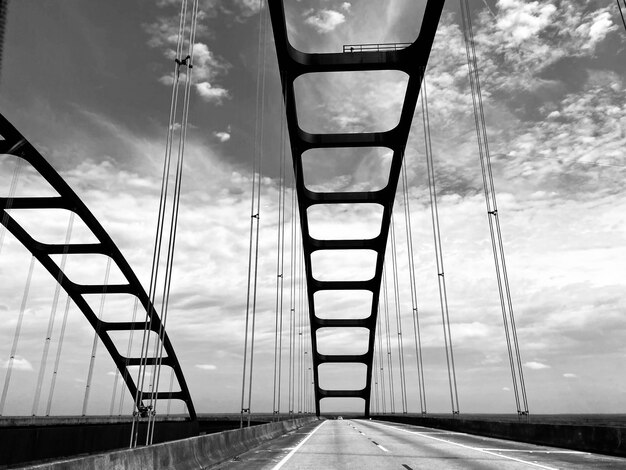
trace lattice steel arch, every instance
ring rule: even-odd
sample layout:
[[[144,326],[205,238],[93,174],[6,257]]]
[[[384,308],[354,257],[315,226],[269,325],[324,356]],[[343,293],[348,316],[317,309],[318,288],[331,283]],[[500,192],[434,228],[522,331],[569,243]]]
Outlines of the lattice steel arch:
[[[4,116],[0,115],[0,155],[11,155],[25,160],[49,183],[59,196],[47,197],[34,197],[0,198],[1,221],[23,246],[27,248],[56,281],[60,279],[59,283],[82,312],[99,336],[121,374],[131,395],[135,400],[137,388],[128,367],[140,366],[141,357],[125,357],[117,349],[109,334],[112,331],[144,331],[151,318],[151,330],[158,335],[161,328],[161,321],[147,294],[130,266],[116,245],[94,216],[71,188],[44,158],[19,132]],[[76,213],[99,242],[95,243],[46,244],[36,240],[7,212],[13,209],[63,209]],[[127,284],[78,284],[68,278],[50,256],[65,253],[72,254],[91,254],[108,256],[126,278]],[[100,320],[83,296],[90,294],[128,294],[137,298],[147,313],[146,320],[131,322],[108,322]],[[142,401],[136,404],[139,409],[152,397],[156,399],[177,399],[185,402],[191,420],[196,421],[196,413],[185,378],[169,337],[163,329],[162,338],[165,354],[161,363],[173,369],[180,391],[174,392],[144,391]],[[156,364],[157,358],[150,357],[143,363],[150,366]]]
[[[268,0],[282,84],[295,175],[305,260],[313,356],[316,414],[320,416],[320,401],[327,397],[349,397],[362,398],[365,403],[365,416],[369,416],[375,333],[384,258],[394,200],[406,145],[423,77],[445,0],[428,0],[419,33],[415,42],[403,49],[336,53],[305,53],[293,48],[288,39],[283,0]],[[352,133],[308,133],[299,127],[293,82],[300,76],[313,73],[378,71],[395,70],[406,73],[409,78],[398,125],[386,132]],[[393,152],[388,184],[378,191],[341,192],[314,192],[305,187],[302,160],[302,153],[312,149],[386,147]],[[374,203],[383,206],[381,232],[377,237],[369,239],[335,240],[321,240],[313,238],[309,233],[307,209],[315,204],[359,204]],[[376,252],[375,276],[366,281],[321,281],[314,278],[312,273],[311,254],[318,250],[339,250],[369,249]],[[320,318],[315,314],[314,293],[325,290],[363,290],[372,292],[371,315],[362,319],[332,318]],[[369,331],[368,348],[365,354],[345,355],[325,355],[318,352],[316,333],[322,327],[365,328]],[[362,390],[330,390],[319,387],[319,366],[324,363],[361,363],[366,365],[366,385]]]

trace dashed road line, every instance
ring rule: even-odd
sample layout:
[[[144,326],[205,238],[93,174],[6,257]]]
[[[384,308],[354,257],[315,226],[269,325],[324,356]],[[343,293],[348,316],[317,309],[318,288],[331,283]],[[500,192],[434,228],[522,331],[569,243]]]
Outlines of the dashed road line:
[[[505,455],[475,447],[470,446],[439,438],[420,432],[410,431],[405,429],[387,425],[380,423],[375,423],[377,425],[393,429],[399,431],[415,435],[429,439],[449,444],[468,449],[488,454],[494,456],[514,461],[547,470],[559,470],[554,467],[551,467]]]

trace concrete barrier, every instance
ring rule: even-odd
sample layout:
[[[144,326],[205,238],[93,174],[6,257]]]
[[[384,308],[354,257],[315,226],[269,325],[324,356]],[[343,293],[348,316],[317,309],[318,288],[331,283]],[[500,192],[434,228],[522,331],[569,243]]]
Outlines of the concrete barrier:
[[[35,470],[116,470],[139,469],[165,469],[188,470],[204,469],[208,467],[230,459],[255,447],[266,441],[273,439],[316,420],[316,416],[291,420],[283,421],[185,439],[142,447],[65,460],[61,461],[28,466],[20,468]]]
[[[451,418],[398,416],[378,416],[374,419],[449,430],[521,442],[572,449],[585,452],[599,453],[617,456],[626,457],[626,428],[615,426],[540,423]]]

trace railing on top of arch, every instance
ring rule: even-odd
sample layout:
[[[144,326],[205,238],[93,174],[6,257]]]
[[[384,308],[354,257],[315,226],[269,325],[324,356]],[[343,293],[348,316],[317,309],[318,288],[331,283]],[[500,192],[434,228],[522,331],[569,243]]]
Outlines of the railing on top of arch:
[[[349,44],[343,46],[343,53],[350,52],[361,52],[374,51],[378,52],[387,51],[395,51],[403,49],[411,45],[413,43],[383,43],[379,44]]]

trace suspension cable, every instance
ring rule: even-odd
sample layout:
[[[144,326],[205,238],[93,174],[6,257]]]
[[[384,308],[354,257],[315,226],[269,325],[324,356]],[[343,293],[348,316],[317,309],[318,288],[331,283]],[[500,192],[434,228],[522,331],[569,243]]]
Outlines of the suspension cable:
[[[386,262],[383,265],[382,285],[383,295],[383,303],[385,320],[386,330],[386,343],[387,361],[389,377],[389,398],[391,415],[395,413],[395,393],[394,389],[393,366],[391,342],[391,333],[389,317],[389,309],[388,288],[386,270]]]
[[[150,348],[150,340],[152,328],[153,309],[155,304],[158,285],[158,278],[161,261],[162,248],[169,184],[175,124],[177,113],[179,94],[180,75],[179,71],[182,64],[181,60],[184,43],[184,36],[187,14],[187,0],[182,0],[181,5],[174,71],[173,76],[169,118],[166,139],[166,145],[161,185],[159,207],[152,260],[151,273],[148,295],[149,301],[146,306],[146,326],[143,331],[142,339],[141,356],[138,373],[137,386],[131,431],[131,437],[130,448],[135,447],[137,443],[139,428],[138,422],[140,418],[149,416],[151,409],[143,404],[145,382],[148,371],[147,365]]]
[[[132,348],[134,336],[135,329],[135,325],[139,304],[139,298],[135,297],[134,305],[133,307],[132,322],[131,320],[132,325],[130,331],[125,361],[125,365],[123,377],[123,382],[125,383],[127,379],[129,371],[128,372],[128,367],[130,363],[130,357],[132,353]],[[122,414],[126,389],[122,385],[120,392],[120,397],[118,411],[118,415],[121,416]]]
[[[56,382],[57,379],[65,333],[71,300],[69,294],[66,299],[62,323],[61,326],[56,354],[50,386],[46,411],[46,416],[50,416],[51,409]]]
[[[247,425],[251,426],[251,406],[255,332],[259,246],[261,185],[262,183],[263,132],[264,132],[263,122],[265,98],[265,69],[267,26],[268,17],[263,4],[263,0],[259,0],[260,13],[259,18],[259,40],[258,45],[259,67],[257,74],[256,119],[255,146],[253,154],[253,184],[251,202],[251,234],[254,226],[256,226],[253,244],[251,239],[251,249],[254,244],[254,263],[252,266],[252,251],[249,258],[248,285],[246,317],[246,328],[244,354],[246,356],[248,347],[248,325],[251,317],[250,346],[249,350],[250,359],[249,363],[247,407],[244,408],[245,398],[243,391],[242,395],[241,418],[240,427],[243,427],[243,415],[247,412]],[[246,357],[244,357],[243,378],[243,389],[245,390],[246,382]],[[250,291],[252,291],[252,305],[250,309]]]
[[[273,403],[273,415],[277,420],[280,408],[280,374],[282,350],[282,310],[284,255],[284,198],[285,194],[284,187],[285,148],[284,144],[285,138],[285,122],[284,113],[281,113],[279,178],[278,199],[277,246],[276,287],[275,316],[274,360]]]
[[[289,326],[289,366],[288,389],[288,400],[289,416],[293,416],[293,397],[294,389],[293,385],[294,373],[294,362],[295,320],[295,291],[296,261],[295,248],[297,240],[297,232],[296,228],[297,220],[295,183],[295,177],[292,177],[291,198],[290,255],[290,303]]]
[[[401,394],[402,410],[403,414],[407,414],[407,397],[404,352],[402,332],[402,324],[398,275],[397,256],[397,252],[395,232],[395,219],[392,214],[390,226],[392,269],[392,275],[393,285],[397,335],[398,355],[399,370]]]
[[[178,152],[176,168],[172,214],[170,223],[163,291],[162,297],[161,322],[158,334],[159,341],[155,343],[155,353],[156,361],[153,367],[151,393],[149,402],[152,411],[148,417],[147,445],[152,445],[156,418],[157,402],[156,398],[159,390],[165,340],[165,331],[168,315],[173,267],[182,185],[182,177],[184,165],[184,153],[188,123],[191,88],[191,76],[193,64],[194,48],[198,11],[198,0],[194,0],[192,12],[188,51],[185,61],[187,72],[185,76],[185,86]]]
[[[443,257],[435,182],[435,178],[430,131],[425,70],[422,75],[421,105],[422,109],[428,179],[434,246],[436,261],[438,284],[446,358],[452,414],[455,415],[459,414],[458,390],[457,385],[452,338],[450,324],[448,302]]]
[[[378,307],[377,321],[377,325],[376,332],[377,330],[378,351],[379,365],[380,377],[379,375],[382,413],[385,414],[386,412],[386,399],[385,378],[385,374],[384,367],[385,363],[383,351],[382,331],[381,308],[380,300],[379,298]]]
[[[303,292],[304,270],[304,259],[302,245],[300,245],[300,263],[298,281],[298,308],[297,312],[298,324],[298,380],[297,378],[298,388],[297,400],[298,408],[298,414],[302,414],[302,407],[303,359]]]
[[[426,414],[426,403],[425,386],[423,366],[420,324],[419,323],[418,299],[416,282],[414,252],[413,247],[412,231],[407,172],[406,167],[406,155],[402,162],[401,172],[404,203],[405,225],[406,231],[409,279],[411,295],[413,328],[416,356],[416,360],[420,409],[422,414]]]
[[[620,13],[621,18],[625,29],[626,31],[626,20],[624,14],[622,10],[622,5],[621,5],[619,0],[616,0]],[[626,0],[622,0],[624,4],[624,9],[626,9]]]
[[[35,260],[34,256],[32,255],[25,287],[15,331],[11,350],[6,372],[2,395],[0,398],[0,416],[2,416],[7,396],[10,381],[16,354],[21,331],[24,314],[25,311],[31,284]]]
[[[19,180],[20,175],[24,164],[24,160],[19,157],[15,165],[10,185],[6,206],[2,213],[2,224],[0,227],[0,254],[2,251],[5,236],[7,229],[5,228],[8,221],[9,214],[8,212],[12,207]]]
[[[285,264],[285,230],[286,224],[285,220],[286,208],[286,183],[285,179],[286,163],[286,134],[283,130],[281,144],[282,176],[281,180],[282,206],[281,211],[282,215],[281,234],[281,244],[280,248],[281,255],[280,299],[279,344],[278,367],[278,373],[277,412],[277,419],[279,418],[281,406],[282,374],[283,329],[284,311],[284,300],[285,288],[284,284]],[[283,129],[286,125],[286,116],[283,112]]]
[[[101,295],[99,308],[97,325],[95,330],[90,359],[90,363],[88,373],[82,410],[82,416],[86,416],[92,381],[99,340],[99,336],[101,328],[105,302],[110,274],[111,262],[111,258],[107,256],[107,261],[103,285],[103,291]]]
[[[60,291],[65,269],[74,220],[75,213],[70,211],[68,226],[66,232],[65,242],[62,255],[59,272],[57,276],[55,290],[44,343],[37,382],[35,395],[33,400],[32,411],[32,415],[36,416],[41,394],[41,390],[46,369],[47,360],[56,316]]]
[[[374,402],[375,408],[375,415],[380,413],[379,401],[378,378],[378,356],[376,346],[374,342],[374,347],[372,365],[372,373],[374,385],[371,395],[373,395]]]
[[[513,386],[518,415],[528,415],[528,405],[524,380],[521,355],[517,335],[511,296],[505,259],[504,247],[499,219],[495,187],[492,170],[484,112],[475,45],[469,6],[467,0],[461,0],[461,5],[463,28],[474,113],[485,200],[499,294]]]

